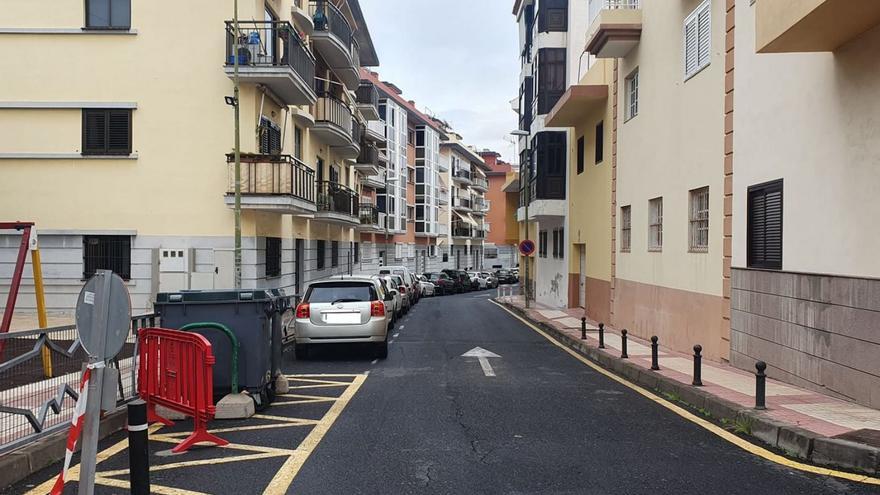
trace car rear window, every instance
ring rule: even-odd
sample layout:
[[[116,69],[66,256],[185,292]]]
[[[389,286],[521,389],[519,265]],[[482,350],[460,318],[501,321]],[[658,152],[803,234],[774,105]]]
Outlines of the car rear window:
[[[305,301],[311,303],[363,302],[379,300],[374,285],[367,282],[332,282],[313,285],[306,294]]]

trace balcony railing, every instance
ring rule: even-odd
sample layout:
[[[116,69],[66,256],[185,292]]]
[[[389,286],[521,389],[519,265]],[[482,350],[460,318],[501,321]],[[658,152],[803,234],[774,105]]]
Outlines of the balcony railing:
[[[330,181],[322,181],[317,183],[317,208],[318,212],[322,212],[337,213],[355,217],[359,215],[359,195],[351,189],[339,183]]]
[[[380,221],[379,210],[373,203],[361,203],[359,206],[359,215],[361,224],[367,226],[380,226]]]
[[[352,118],[351,134],[352,138],[352,142],[362,147],[363,142],[363,138],[365,130],[365,126],[356,120]],[[377,159],[378,162],[378,156]]]
[[[315,172],[297,159],[288,155],[240,154],[241,166],[241,194],[280,195],[290,195],[302,200],[315,203]],[[227,194],[233,194],[235,186],[234,163],[234,154],[227,154],[228,171]]]
[[[453,202],[453,207],[470,209],[472,207],[472,203],[470,199],[467,198],[457,197],[452,198]]]
[[[488,211],[490,207],[490,201],[481,198],[473,199],[473,209],[477,211]]]
[[[472,237],[474,232],[473,228],[469,225],[463,222],[453,222],[451,229],[453,237]]]
[[[315,59],[303,40],[288,21],[239,21],[239,39],[238,62],[240,66],[259,67],[276,67],[287,66],[293,69],[310,87],[315,79]],[[235,29],[233,21],[226,21],[226,65],[231,66],[235,63],[234,49],[235,39]]]
[[[316,116],[315,114],[316,123],[321,122],[329,123],[337,127],[344,132],[354,134],[353,120],[351,110],[341,101],[328,93],[320,94],[316,104]]]
[[[461,179],[470,181],[472,176],[470,170],[459,168],[455,168],[452,173],[453,177]]]
[[[477,177],[475,175],[472,179],[472,186],[487,189],[489,188],[489,184],[487,179],[481,177]]]
[[[373,145],[362,141],[361,146],[361,150],[356,162],[358,164],[369,164],[379,166],[379,150]]]
[[[340,10],[332,3],[326,0],[315,0],[311,2],[314,13],[313,18],[315,30],[322,31],[329,31],[347,46],[351,46],[353,35],[352,29],[347,20]]]
[[[589,0],[589,10],[588,25],[591,25],[601,10],[632,9],[640,9],[640,0]]]
[[[358,104],[367,105],[371,105],[378,108],[379,100],[379,94],[377,89],[372,83],[366,82],[362,82],[356,92],[356,100]]]

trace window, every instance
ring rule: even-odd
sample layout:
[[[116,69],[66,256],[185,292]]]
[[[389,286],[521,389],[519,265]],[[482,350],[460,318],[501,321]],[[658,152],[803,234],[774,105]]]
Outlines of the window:
[[[358,242],[354,242],[353,245],[353,261],[357,264],[360,260],[360,246]]]
[[[430,257],[436,257],[436,245],[430,245],[428,251]]]
[[[602,162],[604,158],[604,122],[600,121],[596,126],[595,131],[595,163],[598,164]]]
[[[626,114],[626,121],[634,117],[638,114],[638,98],[639,76],[638,68],[625,79],[625,94],[627,99],[625,104]]]
[[[132,113],[130,109],[82,109],[82,155],[126,155],[131,154],[132,148]]]
[[[621,207],[621,252],[631,252],[631,206],[629,205]]]
[[[294,157],[298,159],[298,160],[302,160],[303,154],[303,136],[302,129],[298,126],[294,126]]]
[[[410,224],[411,223],[415,221],[415,208],[412,206],[408,206],[407,209],[407,220]]]
[[[649,236],[648,251],[661,251],[663,243],[663,205],[662,198],[656,198],[649,201]]]
[[[782,269],[783,213],[783,180],[775,181],[750,187],[748,191],[747,263],[749,267],[772,269]]]
[[[577,174],[581,174],[584,170],[585,152],[585,139],[582,135],[577,142]]]
[[[280,154],[282,148],[281,137],[281,128],[275,123],[262,116],[259,128],[259,137],[260,153],[265,154]]]
[[[538,51],[537,63],[538,67],[537,96],[537,114],[548,114],[566,90],[566,48],[543,48]]]
[[[265,256],[265,276],[268,278],[281,276],[282,242],[280,238],[272,237],[268,237],[264,240],[266,241]]]
[[[415,131],[412,129],[408,129],[407,140],[407,144],[412,145],[414,145],[415,141]]]
[[[317,264],[316,266],[317,270],[321,270],[325,268],[326,260],[326,244],[324,240],[318,240],[316,249],[317,253]]]
[[[564,258],[564,228],[553,229],[553,258],[558,259]]]
[[[695,252],[708,252],[709,226],[709,186],[690,191],[690,202],[689,235],[690,239],[689,246],[690,251]]]
[[[711,0],[705,0],[684,20],[684,78],[688,79],[710,64],[711,54]]]
[[[86,0],[85,8],[86,28],[91,29],[129,29],[131,24],[130,20],[131,16],[131,0]]]
[[[331,241],[331,267],[338,267],[339,263],[339,241]]]
[[[538,12],[538,28],[539,32],[559,31],[563,32],[567,30],[568,4],[568,0],[541,0]]]
[[[83,279],[89,279],[100,269],[111,270],[127,281],[131,278],[131,236],[83,236]]]
[[[547,244],[548,236],[546,231],[539,231],[539,240],[538,253],[539,257],[543,258],[547,258]]]

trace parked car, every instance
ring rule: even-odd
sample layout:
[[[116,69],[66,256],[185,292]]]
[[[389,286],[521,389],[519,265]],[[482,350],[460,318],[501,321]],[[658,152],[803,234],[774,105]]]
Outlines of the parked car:
[[[512,271],[506,269],[502,269],[495,272],[495,276],[497,279],[499,284],[514,284],[518,282],[518,277],[514,275]]]
[[[389,275],[385,275],[387,281],[388,279],[391,287],[397,290],[401,298],[401,314],[409,313],[408,312],[411,306],[411,300],[409,296],[411,290],[409,290],[403,279],[400,275]]]
[[[480,272],[467,272],[470,277],[472,285],[476,290],[480,290],[488,288],[486,279],[482,278]]]
[[[393,307],[393,295],[385,292],[381,283],[370,276],[338,276],[333,278],[312,282],[306,288],[302,302],[297,307],[295,313],[295,354],[298,360],[308,358],[310,347],[317,344],[350,343],[372,343],[376,356],[384,360],[387,356],[388,336],[391,323]]]
[[[406,266],[384,266],[379,269],[379,274],[385,275],[388,274],[400,276],[404,281],[407,288],[406,294],[409,301],[408,302],[407,306],[417,303],[418,295],[413,293],[417,291],[419,287],[414,277],[411,277],[412,273]]]
[[[419,281],[423,297],[424,296],[434,296],[436,291],[435,290],[435,285],[431,282],[423,275],[419,276]]]
[[[486,287],[490,289],[496,288],[498,286],[498,282],[496,278],[492,274],[488,272],[480,272],[480,276],[486,280]]]
[[[391,325],[392,328],[399,317],[402,313],[403,302],[399,291],[391,286],[392,282],[390,276],[382,275],[370,275],[370,277],[379,281],[384,291],[392,296],[391,308],[392,312],[391,316],[392,320]]]
[[[439,272],[432,272],[423,274],[428,280],[435,285],[435,293],[438,295],[446,295],[456,292],[455,283],[447,273]]]
[[[445,269],[441,271],[446,274],[453,282],[453,293],[462,293],[470,290],[470,279],[464,271],[452,269]]]

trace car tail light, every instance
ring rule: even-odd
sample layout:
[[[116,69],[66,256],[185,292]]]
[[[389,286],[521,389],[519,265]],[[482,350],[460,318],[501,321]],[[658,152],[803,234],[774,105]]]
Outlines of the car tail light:
[[[406,292],[406,288],[404,285],[400,285],[398,288],[398,289],[401,293],[405,295],[407,291]]]
[[[310,307],[309,303],[302,303],[297,306],[296,311],[296,319],[305,319],[310,318]]]
[[[376,300],[371,302],[371,317],[385,317],[385,307],[384,302]]]

